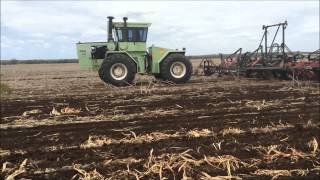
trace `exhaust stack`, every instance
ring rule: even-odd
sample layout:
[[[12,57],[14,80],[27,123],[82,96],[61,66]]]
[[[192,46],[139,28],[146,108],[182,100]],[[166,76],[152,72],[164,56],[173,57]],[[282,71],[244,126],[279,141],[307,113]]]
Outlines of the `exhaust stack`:
[[[124,27],[127,27],[127,22],[128,18],[127,17],[123,17],[124,25]]]
[[[124,38],[127,42],[128,40],[128,35],[127,22],[128,18],[127,17],[123,17],[124,25],[124,29],[123,27],[124,33]]]
[[[111,16],[106,17],[108,18],[108,41],[114,41],[113,37],[112,36],[112,20],[115,18]]]

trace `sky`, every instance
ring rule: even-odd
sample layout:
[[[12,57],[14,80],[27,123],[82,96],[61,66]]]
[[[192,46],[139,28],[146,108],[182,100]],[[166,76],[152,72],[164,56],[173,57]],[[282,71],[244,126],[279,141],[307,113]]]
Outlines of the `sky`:
[[[152,23],[148,33],[148,46],[154,45],[173,49],[186,47],[187,55],[198,55],[224,53],[231,53],[241,47],[246,51],[252,51],[257,48],[263,33],[261,25],[274,24],[288,20],[288,26],[286,32],[286,44],[292,51],[313,51],[319,48],[319,1],[297,1],[291,2],[283,1],[209,1],[116,1],[20,1],[1,1],[1,59],[45,59],[76,58],[76,42],[107,41],[107,16],[114,16],[116,21],[122,21],[122,17],[127,16],[129,22],[148,22]]]

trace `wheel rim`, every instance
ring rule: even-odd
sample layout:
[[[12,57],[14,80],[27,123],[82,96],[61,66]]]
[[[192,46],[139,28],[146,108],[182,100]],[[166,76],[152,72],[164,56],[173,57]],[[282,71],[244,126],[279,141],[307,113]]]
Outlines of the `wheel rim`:
[[[127,68],[124,64],[120,63],[116,63],[112,65],[110,69],[110,75],[111,75],[113,79],[117,80],[121,80],[125,79],[126,75],[127,77],[128,72]]]
[[[186,73],[186,67],[184,63],[180,62],[174,62],[171,66],[170,68],[170,72],[173,77],[176,78],[182,78]]]

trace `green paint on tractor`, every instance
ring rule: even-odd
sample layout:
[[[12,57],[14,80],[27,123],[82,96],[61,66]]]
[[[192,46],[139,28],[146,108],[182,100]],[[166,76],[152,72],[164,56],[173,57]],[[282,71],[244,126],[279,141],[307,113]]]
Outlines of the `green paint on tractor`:
[[[127,22],[127,17],[123,18],[123,22],[113,22],[113,17],[108,17],[108,40],[105,42],[80,42],[76,44],[79,62],[81,69],[97,70],[100,77],[104,82],[118,86],[124,86],[132,83],[136,73],[143,74],[153,74],[157,79],[168,80],[177,83],[183,83],[189,80],[192,72],[192,66],[189,60],[185,58],[185,50],[176,50],[154,46],[147,48],[146,44],[148,29],[152,23],[131,22]]]

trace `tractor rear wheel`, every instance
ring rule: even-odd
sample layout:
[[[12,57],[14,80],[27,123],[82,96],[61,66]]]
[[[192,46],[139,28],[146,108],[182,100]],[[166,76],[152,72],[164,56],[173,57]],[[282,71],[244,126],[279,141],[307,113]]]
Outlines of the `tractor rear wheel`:
[[[136,71],[136,66],[134,62],[127,56],[123,54],[114,54],[107,57],[106,57],[100,67],[99,72],[99,77],[106,83],[108,83],[117,86],[125,86],[131,84],[135,77]]]
[[[158,80],[163,80],[163,78],[161,74],[154,74],[155,79]]]
[[[185,57],[183,54],[171,54],[164,60],[161,63],[160,67],[161,77],[165,80],[171,81],[175,83],[183,83],[189,80],[191,76],[192,72],[192,66],[191,62],[187,59]]]

